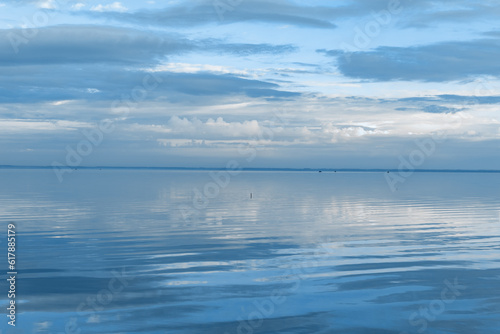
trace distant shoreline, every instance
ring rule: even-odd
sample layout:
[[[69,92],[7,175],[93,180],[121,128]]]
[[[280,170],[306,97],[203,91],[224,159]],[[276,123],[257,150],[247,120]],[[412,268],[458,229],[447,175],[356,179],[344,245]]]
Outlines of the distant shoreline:
[[[340,168],[336,169],[332,168],[241,168],[241,171],[254,171],[277,172],[348,172],[399,172],[402,170],[396,169],[371,169],[349,168]],[[220,167],[131,167],[109,166],[81,166],[77,167],[68,167],[68,169],[79,170],[148,170],[181,171],[219,171],[226,170],[226,168]],[[416,169],[412,172],[444,173],[500,173],[500,170],[477,170],[455,169]],[[0,169],[53,169],[53,166],[27,166],[5,165],[0,165]]]

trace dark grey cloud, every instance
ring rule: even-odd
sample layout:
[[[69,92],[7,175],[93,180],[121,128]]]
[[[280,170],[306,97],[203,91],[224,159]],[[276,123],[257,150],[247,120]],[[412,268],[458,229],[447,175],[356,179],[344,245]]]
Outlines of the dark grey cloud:
[[[476,104],[496,104],[500,103],[500,96],[470,96],[450,94],[442,94],[440,95],[433,96],[415,97],[411,97],[398,99],[397,101],[402,102],[411,103],[430,102],[434,104],[439,103],[448,103],[461,104],[465,107],[470,106]]]
[[[500,103],[500,96],[466,96],[450,94],[444,94],[442,95],[438,95],[437,97],[444,101],[455,103],[472,104],[496,104]]]
[[[37,29],[36,35],[32,38],[24,40],[24,32],[20,29],[8,29],[0,31],[0,64],[9,66],[15,64],[55,64],[78,63],[119,63],[126,64],[147,62],[168,54],[174,54],[193,50],[195,45],[188,40],[178,36],[159,36],[141,31],[131,29],[102,26],[56,26]],[[15,52],[16,44],[19,51]]]
[[[136,70],[125,70],[120,66],[87,64],[76,66],[70,65],[39,65],[8,67],[0,67],[0,102],[4,103],[49,101],[62,100],[110,100],[121,99],[130,94],[135,87],[143,87],[144,78],[148,77],[148,85],[156,87],[148,90],[144,100],[191,100],[208,96],[225,96],[240,95],[250,97],[278,99],[297,96],[300,94],[281,90],[279,85],[262,81],[243,78],[227,74],[221,75],[210,73],[184,73],[158,72],[154,73],[154,78],[147,72]]]
[[[159,10],[149,10],[145,9],[134,12],[107,12],[97,13],[93,11],[82,11],[76,15],[86,15],[96,18],[111,19],[140,25],[174,27],[190,27],[209,24],[230,24],[240,22],[261,22],[275,24],[287,24],[302,27],[329,29],[335,28],[339,20],[370,17],[375,13],[390,11],[391,19],[397,20],[400,26],[407,27],[429,27],[445,22],[462,23],[474,20],[496,19],[500,13],[500,7],[497,1],[486,1],[480,2],[468,0],[422,0],[418,1],[408,0],[351,0],[347,2],[333,2],[327,5],[319,5],[300,3],[290,0],[237,0],[233,1],[191,0]]]
[[[468,0],[450,1],[445,0],[437,1],[432,1],[414,2],[419,11],[413,12],[409,15],[409,19],[403,22],[403,26],[414,28],[426,28],[445,23],[463,23],[468,24],[475,21],[497,21],[500,11],[500,3],[497,1],[480,1],[482,2]]]
[[[374,50],[349,53],[337,50],[317,50],[319,52],[337,59],[337,65],[342,74],[349,77],[379,81],[391,81],[395,80],[414,81],[437,82],[460,80],[465,80],[484,75],[500,76],[500,39],[480,39],[465,42],[453,41],[413,47],[379,47]]]
[[[23,29],[10,29],[0,30],[0,66],[7,66],[23,64],[111,63],[118,64],[147,64],[156,63],[167,56],[189,52],[205,52],[226,53],[244,56],[255,54],[276,54],[296,51],[296,47],[289,45],[252,44],[225,43],[216,39],[191,40],[177,34],[162,34],[133,29],[104,26],[61,25],[36,29],[36,35],[29,39],[25,39]]]
[[[484,35],[489,36],[500,38],[500,31],[487,31],[489,32],[485,32]]]
[[[457,23],[468,23],[475,20],[496,20],[500,12],[500,7],[497,1],[487,0],[480,2],[469,0],[421,0],[417,1],[409,0],[351,0],[347,2],[335,2],[325,5],[319,5],[300,3],[290,0],[192,0],[183,2],[158,10],[143,9],[133,12],[99,12],[88,10],[74,12],[75,15],[86,15],[93,18],[110,19],[141,25],[183,28],[209,24],[229,24],[239,22],[261,22],[275,24],[287,24],[302,27],[329,29],[335,28],[339,20],[370,17],[375,13],[392,9],[398,9],[392,13],[392,17],[397,19],[400,26],[414,28],[431,27],[437,24],[450,22]],[[41,3],[37,0],[6,0],[5,3],[15,5],[24,5]],[[78,2],[75,0],[70,3]]]
[[[431,104],[423,107],[423,111],[429,113],[455,113],[460,111],[464,109],[454,108],[452,108],[444,106]]]
[[[119,99],[124,94],[129,94],[135,86],[141,85],[147,73],[144,69],[154,67],[170,56],[194,52],[200,53],[204,52],[221,53],[239,56],[249,56],[255,54],[277,54],[295,51],[294,47],[289,45],[251,44],[227,43],[216,39],[190,40],[178,34],[155,33],[136,29],[101,26],[64,25],[41,28],[37,30],[37,34],[26,43],[19,46],[17,54],[10,44],[14,35],[23,36],[23,31],[18,29],[0,30],[0,103],[66,100],[108,100]],[[163,98],[173,100],[182,100],[182,96],[226,96],[237,95],[273,99],[288,98],[299,94],[282,91],[277,84],[230,75],[219,75],[212,73],[182,73],[158,72],[154,75],[161,80],[162,84],[148,95],[147,99]]]
[[[472,0],[421,0],[417,1],[411,0],[351,0],[344,6],[337,8],[337,14],[341,17],[359,17],[371,15],[375,12],[379,12],[388,9],[391,2],[398,10],[392,16],[393,19],[397,20],[400,27],[409,28],[431,28],[437,25],[450,23],[457,24],[469,24],[474,21],[479,22],[492,21],[496,22],[500,12],[500,3],[495,0],[476,1]]]
[[[213,23],[224,24],[239,22],[262,22],[331,29],[336,27],[331,20],[335,18],[336,8],[322,6],[300,5],[288,0],[249,0],[233,1],[234,5],[230,5],[230,1],[219,2],[211,0],[196,0],[194,1],[185,1],[178,5],[171,6],[161,10],[141,10],[131,13],[108,12],[98,13],[91,11],[81,12],[94,18],[97,17],[150,26],[183,27],[189,27]]]

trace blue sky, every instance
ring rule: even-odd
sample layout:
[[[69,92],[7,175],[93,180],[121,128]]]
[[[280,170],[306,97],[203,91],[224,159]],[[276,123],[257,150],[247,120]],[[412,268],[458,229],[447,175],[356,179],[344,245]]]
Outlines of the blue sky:
[[[500,169],[500,125],[498,107],[500,100],[500,30],[495,22],[500,14],[498,1],[366,0],[337,1],[249,0],[126,1],[4,0],[0,2],[0,165],[49,165],[53,164],[87,166],[225,166],[228,161],[236,160],[244,167],[342,168],[397,168],[401,161],[425,152],[417,168]]]

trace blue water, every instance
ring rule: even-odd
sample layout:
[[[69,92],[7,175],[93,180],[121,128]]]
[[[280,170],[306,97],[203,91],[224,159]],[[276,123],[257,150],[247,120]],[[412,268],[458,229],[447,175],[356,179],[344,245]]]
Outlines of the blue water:
[[[51,170],[0,170],[0,219],[2,226],[0,248],[0,272],[7,273],[6,246],[7,222],[14,222],[17,227],[17,314],[15,331],[8,326],[6,316],[0,319],[1,333],[246,333],[388,333],[500,333],[500,174],[464,173],[414,173],[392,193],[382,173],[245,172],[222,179],[217,187],[208,171],[80,170],[66,176],[61,184]],[[0,285],[0,301],[4,310],[7,305],[7,285],[4,279]]]

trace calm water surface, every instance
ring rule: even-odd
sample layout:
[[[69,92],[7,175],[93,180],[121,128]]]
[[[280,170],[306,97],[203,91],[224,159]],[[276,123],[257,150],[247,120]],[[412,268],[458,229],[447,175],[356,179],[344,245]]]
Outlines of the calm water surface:
[[[116,170],[77,170],[60,183],[51,170],[0,170],[0,213],[2,225],[0,248],[1,273],[7,272],[6,251],[7,222],[16,222],[18,233],[17,325],[15,331],[9,328],[6,317],[0,320],[1,333],[188,333],[246,334],[259,333],[397,333],[500,333],[500,174],[473,174],[415,173],[392,193],[382,173],[244,172],[231,178],[228,187],[215,187],[208,172]],[[0,301],[4,310],[7,304],[7,285],[4,279],[0,285]],[[207,190],[211,198],[198,196]]]

